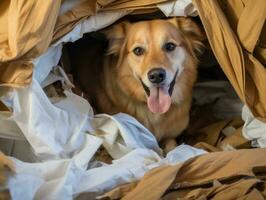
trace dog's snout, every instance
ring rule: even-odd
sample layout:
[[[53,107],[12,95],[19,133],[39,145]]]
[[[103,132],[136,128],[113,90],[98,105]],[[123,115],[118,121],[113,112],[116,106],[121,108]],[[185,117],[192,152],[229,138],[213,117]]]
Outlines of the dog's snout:
[[[148,78],[151,83],[153,83],[157,84],[161,83],[165,80],[166,76],[166,71],[164,69],[160,68],[155,68],[157,69],[153,69],[148,72]]]

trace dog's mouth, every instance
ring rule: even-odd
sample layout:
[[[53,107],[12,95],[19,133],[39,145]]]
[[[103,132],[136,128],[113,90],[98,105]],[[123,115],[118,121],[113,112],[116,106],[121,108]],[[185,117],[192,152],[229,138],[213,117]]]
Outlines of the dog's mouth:
[[[148,107],[151,112],[158,114],[162,114],[168,111],[171,105],[171,97],[174,87],[177,74],[176,72],[175,75],[173,79],[169,85],[161,85],[148,87],[144,84],[142,80],[140,79],[142,85],[148,97],[147,100]]]

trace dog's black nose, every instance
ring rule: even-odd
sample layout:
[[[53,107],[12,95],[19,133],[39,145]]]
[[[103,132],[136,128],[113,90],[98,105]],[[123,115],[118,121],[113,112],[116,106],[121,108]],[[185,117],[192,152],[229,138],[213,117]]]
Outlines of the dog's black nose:
[[[156,68],[151,70],[148,72],[148,78],[152,84],[153,83],[158,84],[163,82],[165,80],[166,76],[166,71],[164,69],[160,68]]]

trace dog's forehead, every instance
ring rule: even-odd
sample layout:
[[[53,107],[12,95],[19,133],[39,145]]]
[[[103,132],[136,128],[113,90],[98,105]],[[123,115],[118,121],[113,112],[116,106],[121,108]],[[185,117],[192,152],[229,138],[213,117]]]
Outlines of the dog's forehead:
[[[150,21],[144,21],[131,24],[131,26],[129,30],[128,35],[129,42],[137,42],[135,41],[141,42],[145,42],[145,43],[151,40],[151,39],[155,39],[159,42],[160,40],[164,41],[171,38],[178,40],[180,39],[180,35],[178,30],[176,27],[166,20],[152,20]]]

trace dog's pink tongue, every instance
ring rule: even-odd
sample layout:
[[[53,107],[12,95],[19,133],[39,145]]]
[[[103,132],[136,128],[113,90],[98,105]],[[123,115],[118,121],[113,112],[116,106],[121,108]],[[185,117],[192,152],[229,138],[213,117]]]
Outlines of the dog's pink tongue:
[[[149,108],[151,112],[155,113],[160,114],[167,112],[170,107],[171,103],[171,97],[169,96],[168,89],[167,87],[160,88],[158,87],[151,87],[150,90],[150,95],[149,95],[147,103]]]

